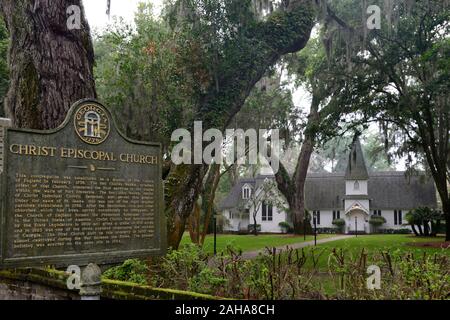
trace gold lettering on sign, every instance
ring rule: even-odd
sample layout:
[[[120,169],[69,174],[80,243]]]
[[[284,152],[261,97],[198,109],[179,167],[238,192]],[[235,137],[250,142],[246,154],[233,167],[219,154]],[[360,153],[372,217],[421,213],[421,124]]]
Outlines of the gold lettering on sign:
[[[63,159],[79,159],[99,161],[106,161],[115,162],[119,161],[124,163],[135,164],[154,165],[158,165],[159,161],[159,157],[155,155],[143,154],[137,154],[121,153],[118,157],[114,152],[110,152],[101,150],[89,150],[63,147],[59,148],[47,146],[24,145],[18,144],[12,144],[9,148],[9,150],[12,154],[25,156],[53,157],[58,156]]]
[[[54,157],[56,152],[56,148],[54,147],[39,146],[31,145],[26,145],[12,144],[10,147],[10,152],[14,154],[31,156]]]
[[[155,181],[143,179],[124,179],[87,176],[30,175],[18,173],[15,178],[14,203],[13,240],[12,247],[17,257],[39,249],[50,248],[63,253],[80,250],[95,251],[114,248],[119,249],[126,244],[153,239],[155,228],[154,218],[155,214]]]

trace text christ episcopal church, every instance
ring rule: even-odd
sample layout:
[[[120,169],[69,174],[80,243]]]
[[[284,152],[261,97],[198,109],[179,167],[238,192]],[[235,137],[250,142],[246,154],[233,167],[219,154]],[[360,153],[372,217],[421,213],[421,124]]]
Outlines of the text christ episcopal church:
[[[395,230],[407,228],[404,216],[409,210],[420,207],[437,208],[436,190],[433,180],[423,173],[411,176],[403,172],[390,171],[386,172],[368,172],[359,139],[355,138],[349,155],[347,168],[345,173],[308,174],[305,189],[306,207],[311,214],[317,214],[317,228],[334,228],[333,219],[345,219],[345,233],[369,233],[374,232],[368,221],[371,215],[383,216],[387,222],[377,229]],[[253,207],[254,201],[248,201],[255,191],[257,196],[262,184],[268,179],[274,179],[274,176],[260,175],[255,178],[241,179],[232,189],[225,199],[220,203],[219,208],[226,222],[223,230],[236,232],[248,230],[249,225],[253,225]],[[262,204],[257,206],[257,222],[261,227],[260,232],[279,233],[284,231],[279,222],[289,222],[290,218],[285,209],[263,204],[265,200],[261,198]]]

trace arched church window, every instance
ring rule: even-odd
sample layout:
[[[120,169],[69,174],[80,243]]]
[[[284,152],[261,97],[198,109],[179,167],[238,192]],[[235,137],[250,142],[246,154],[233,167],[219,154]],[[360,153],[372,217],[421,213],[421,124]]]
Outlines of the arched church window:
[[[354,190],[359,190],[360,188],[360,186],[359,181],[355,181],[354,186]]]
[[[252,189],[247,185],[243,187],[242,194],[242,198],[245,199],[249,199],[251,196]]]

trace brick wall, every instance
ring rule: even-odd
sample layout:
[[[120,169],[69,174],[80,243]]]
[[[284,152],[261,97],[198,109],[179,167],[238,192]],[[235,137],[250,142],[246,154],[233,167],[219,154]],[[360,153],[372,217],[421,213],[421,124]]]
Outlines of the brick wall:
[[[26,281],[2,279],[0,283],[0,300],[79,300],[80,296],[76,292],[72,292],[65,290],[60,289]]]

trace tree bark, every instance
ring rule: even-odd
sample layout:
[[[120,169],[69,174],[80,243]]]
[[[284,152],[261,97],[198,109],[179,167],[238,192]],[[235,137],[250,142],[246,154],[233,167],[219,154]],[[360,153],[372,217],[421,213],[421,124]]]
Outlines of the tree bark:
[[[278,188],[285,197],[288,202],[293,221],[294,229],[294,234],[303,234],[305,231],[309,233],[311,232],[311,225],[304,226],[304,220],[306,207],[305,204],[305,187],[307,174],[312,153],[313,153],[314,149],[316,133],[316,128],[320,120],[319,110],[320,100],[316,94],[313,94],[313,97],[307,126],[305,130],[305,137],[302,144],[295,171],[295,172],[291,180],[288,173],[280,163],[280,169],[275,175]]]
[[[193,213],[189,216],[188,227],[189,232],[192,243],[194,243],[198,245],[200,244],[200,225],[201,209],[199,204],[198,203],[194,203],[194,208]]]
[[[212,164],[210,170],[209,175],[202,193],[202,203],[205,213],[204,223],[203,226],[203,230],[201,231],[200,244],[203,245],[207,236],[210,223],[212,216],[214,213],[214,204],[216,193],[219,183],[221,177],[220,168],[220,164]]]
[[[419,233],[418,233],[414,224],[411,224],[411,226],[413,233],[417,236],[419,236]]]
[[[10,85],[5,101],[7,115],[12,119],[14,126],[35,129],[46,129],[55,128],[63,122],[69,109],[73,103],[84,98],[96,98],[96,94],[93,73],[94,55],[89,26],[85,18],[83,6],[81,0],[62,0],[58,1],[44,0],[1,0],[0,5],[0,11],[5,21],[11,37],[9,53]],[[69,30],[67,24],[69,15],[65,12],[72,4],[81,8],[80,29]]]
[[[423,234],[422,225],[420,224],[417,225],[419,231],[419,235],[422,236],[423,236]]]
[[[187,219],[193,210],[194,204],[198,199],[202,186],[203,179],[208,166],[204,165],[174,165],[165,182],[165,196],[167,224],[168,240],[168,246],[174,249],[178,249],[180,243],[185,230]]]

